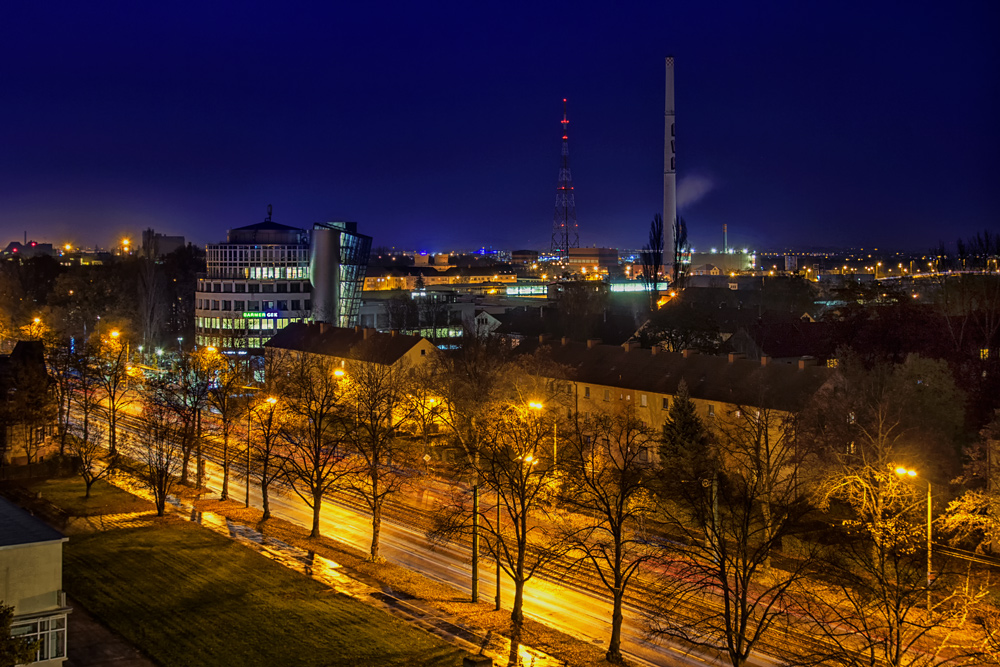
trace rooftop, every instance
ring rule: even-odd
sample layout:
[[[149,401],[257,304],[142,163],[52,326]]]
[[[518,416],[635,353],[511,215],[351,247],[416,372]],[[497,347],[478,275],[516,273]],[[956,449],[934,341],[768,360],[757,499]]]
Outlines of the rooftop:
[[[373,329],[351,328],[341,328],[319,323],[307,323],[302,322],[290,324],[280,331],[265,344],[266,348],[283,349],[342,358],[360,360],[357,347],[367,341],[372,341],[377,347],[381,363],[394,364],[422,340],[421,336],[392,333],[380,333]]]
[[[529,354],[540,349],[555,362],[571,369],[570,379],[580,382],[675,396],[681,379],[685,381],[693,398],[739,405],[750,405],[790,411],[798,410],[831,376],[832,370],[825,367],[779,363],[772,361],[764,365],[759,361],[721,356],[675,353],[645,349],[626,350],[624,346],[593,344],[564,340],[541,343],[536,338],[518,344],[518,352]]]
[[[0,497],[0,548],[39,543],[66,540],[64,535],[33,516],[23,509],[4,498]]]

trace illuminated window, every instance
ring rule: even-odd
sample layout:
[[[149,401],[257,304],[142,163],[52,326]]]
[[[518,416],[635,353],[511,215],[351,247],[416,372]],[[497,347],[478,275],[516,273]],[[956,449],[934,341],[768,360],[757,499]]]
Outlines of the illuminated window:
[[[708,404],[708,415],[711,419],[715,417],[715,408],[714,404],[710,404],[709,406]]]
[[[663,396],[661,404],[661,409],[664,410],[669,410],[670,405],[669,404],[669,398]]]
[[[981,360],[987,360],[989,357],[989,350],[988,348],[984,348],[979,351]]]
[[[832,358],[827,360],[826,365],[829,368],[837,368],[838,366],[838,359],[834,358]]]
[[[610,401],[610,390],[605,388],[604,393],[603,400],[606,401]]]
[[[584,398],[589,399],[590,397],[590,387],[588,386],[584,388]]]
[[[641,407],[647,407],[647,395],[643,394],[641,395],[640,396],[640,403]]]

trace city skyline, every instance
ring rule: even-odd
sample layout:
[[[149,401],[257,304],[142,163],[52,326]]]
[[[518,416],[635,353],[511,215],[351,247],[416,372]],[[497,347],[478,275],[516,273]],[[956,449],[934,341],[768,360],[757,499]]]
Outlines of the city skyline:
[[[272,203],[275,221],[303,228],[317,221],[352,220],[379,244],[433,251],[478,245],[547,248],[558,174],[563,97],[568,99],[569,144],[582,246],[639,247],[662,200],[663,58],[676,57],[677,157],[680,208],[696,247],[720,246],[725,223],[733,246],[871,246],[917,249],[997,226],[1000,131],[991,120],[1000,113],[1000,48],[989,36],[998,11],[985,1],[942,8],[923,2],[902,14],[891,7],[847,3],[819,10],[787,2],[752,8],[735,2],[712,10],[652,6],[604,11],[598,5],[578,5],[569,14],[550,6],[492,15],[487,8],[313,8],[277,15],[268,7],[172,9],[27,6],[8,11],[8,101],[0,115],[8,134],[0,170],[1,228],[6,236],[92,246],[149,227],[202,244],[221,241],[227,229],[259,222]]]

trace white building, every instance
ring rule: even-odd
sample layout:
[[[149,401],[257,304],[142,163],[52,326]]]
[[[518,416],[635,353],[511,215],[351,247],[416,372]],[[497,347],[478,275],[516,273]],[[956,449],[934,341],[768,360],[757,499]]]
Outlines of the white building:
[[[44,667],[62,665],[67,655],[67,614],[72,610],[67,606],[62,588],[62,545],[68,538],[5,499],[0,497],[0,601],[15,608],[11,631],[11,635],[41,640],[35,662],[30,664]]]

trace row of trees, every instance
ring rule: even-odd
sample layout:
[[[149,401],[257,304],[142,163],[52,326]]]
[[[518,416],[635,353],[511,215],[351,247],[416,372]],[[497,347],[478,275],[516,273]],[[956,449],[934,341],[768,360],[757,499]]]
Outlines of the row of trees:
[[[524,617],[524,587],[536,574],[573,568],[605,588],[613,608],[608,660],[621,661],[621,631],[627,600],[643,601],[650,633],[716,649],[740,666],[756,651],[767,650],[797,664],[857,664],[859,654],[893,665],[929,665],[957,659],[983,660],[985,632],[995,632],[983,580],[975,586],[938,562],[928,586],[919,487],[893,471],[904,463],[934,477],[933,462],[954,439],[961,420],[949,411],[961,399],[944,364],[917,359],[900,366],[867,368],[849,360],[812,404],[796,415],[771,408],[774,388],[761,385],[754,405],[737,406],[710,425],[701,422],[683,387],[673,402],[664,432],[655,432],[632,410],[585,416],[578,413],[564,382],[548,379],[568,376],[539,356],[515,355],[496,340],[470,337],[461,350],[414,369],[382,362],[385,351],[373,345],[355,351],[356,360],[342,365],[324,356],[278,353],[268,356],[265,385],[253,389],[241,360],[206,349],[188,356],[172,376],[146,380],[124,392],[143,407],[125,446],[163,510],[173,480],[187,480],[191,457],[200,459],[202,441],[213,448],[223,468],[223,498],[228,496],[230,474],[247,473],[262,489],[265,518],[270,515],[269,492],[275,485],[290,489],[313,509],[312,534],[318,537],[323,500],[331,492],[351,493],[366,504],[372,516],[371,560],[379,560],[380,529],[386,501],[424,470],[428,441],[454,454],[433,459],[439,473],[465,484],[436,518],[436,539],[469,539],[473,548],[473,597],[477,600],[480,559],[487,555],[515,585],[511,618],[516,637]],[[100,442],[118,423],[108,417],[108,389],[94,388],[104,419],[75,441]],[[95,479],[116,462],[114,456],[89,463],[78,449],[85,474]],[[114,359],[115,340],[103,339],[103,364]],[[77,406],[74,420],[87,431],[86,409]],[[947,515],[954,524],[969,526],[959,512]],[[930,592],[933,617],[923,608]]]
[[[619,662],[624,600],[645,600],[649,633],[720,651],[735,665],[743,665],[756,650],[777,653],[791,664],[863,664],[927,665],[996,659],[995,628],[988,581],[951,571],[948,562],[938,562],[928,584],[922,487],[895,471],[902,464],[919,467],[922,475],[937,475],[931,463],[953,439],[962,419],[948,414],[958,393],[944,364],[917,359],[901,366],[868,368],[846,360],[839,375],[812,404],[795,415],[772,408],[774,388],[761,385],[753,405],[737,406],[708,425],[700,420],[683,387],[673,403],[664,433],[655,432],[631,409],[583,418],[558,383],[540,383],[536,378],[560,376],[540,359],[519,358],[502,364],[503,352],[473,345],[443,363],[444,419],[452,442],[462,454],[449,473],[468,480],[473,493],[460,493],[438,519],[437,538],[465,537],[496,561],[516,586],[511,619],[516,629],[523,619],[523,584],[547,568],[575,565],[605,586],[613,608],[608,660]]]

